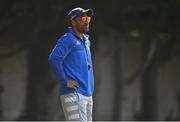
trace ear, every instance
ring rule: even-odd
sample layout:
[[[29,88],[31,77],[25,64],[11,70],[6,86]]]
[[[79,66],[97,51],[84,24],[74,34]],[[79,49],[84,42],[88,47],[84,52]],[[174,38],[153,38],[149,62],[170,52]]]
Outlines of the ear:
[[[76,21],[75,20],[71,20],[71,22],[72,26],[76,26]]]

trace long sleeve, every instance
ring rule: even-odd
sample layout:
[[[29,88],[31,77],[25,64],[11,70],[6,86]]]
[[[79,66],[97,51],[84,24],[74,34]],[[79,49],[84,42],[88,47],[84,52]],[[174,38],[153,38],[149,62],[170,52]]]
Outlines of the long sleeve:
[[[62,82],[67,85],[68,80],[69,80],[66,76],[63,69],[63,62],[66,57],[69,53],[73,47],[73,41],[68,39],[69,38],[63,38],[59,39],[57,43],[49,56],[48,60],[51,67],[58,81]]]

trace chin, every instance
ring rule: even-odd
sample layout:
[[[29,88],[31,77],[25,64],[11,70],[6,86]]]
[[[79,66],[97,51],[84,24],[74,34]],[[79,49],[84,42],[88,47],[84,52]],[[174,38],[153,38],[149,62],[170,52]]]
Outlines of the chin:
[[[88,29],[86,30],[85,31],[85,32],[89,32],[89,29]]]
[[[83,30],[83,33],[85,33],[89,32],[89,30]]]
[[[89,27],[87,26],[83,28],[84,33],[85,32],[89,32]]]

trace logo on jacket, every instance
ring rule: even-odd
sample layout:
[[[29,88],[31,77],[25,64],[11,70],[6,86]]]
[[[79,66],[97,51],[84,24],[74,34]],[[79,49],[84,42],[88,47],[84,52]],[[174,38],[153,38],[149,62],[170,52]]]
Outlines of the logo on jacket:
[[[80,45],[81,44],[77,39],[76,44],[76,45]]]

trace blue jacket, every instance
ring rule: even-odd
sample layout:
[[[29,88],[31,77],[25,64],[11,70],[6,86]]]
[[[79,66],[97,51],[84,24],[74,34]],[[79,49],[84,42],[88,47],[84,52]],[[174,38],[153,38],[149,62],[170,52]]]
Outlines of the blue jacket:
[[[94,82],[93,69],[91,57],[90,46],[89,36],[86,34],[83,35],[83,39],[81,39],[77,36],[72,28],[69,28],[69,31],[58,40],[48,59],[50,65],[57,79],[60,83],[58,84],[60,85],[59,90],[59,94],[62,95],[70,93],[77,92],[83,95],[87,96],[91,96],[93,95],[94,87]],[[79,88],[75,89],[67,87],[67,82],[70,80],[75,80],[79,82],[80,86]]]

